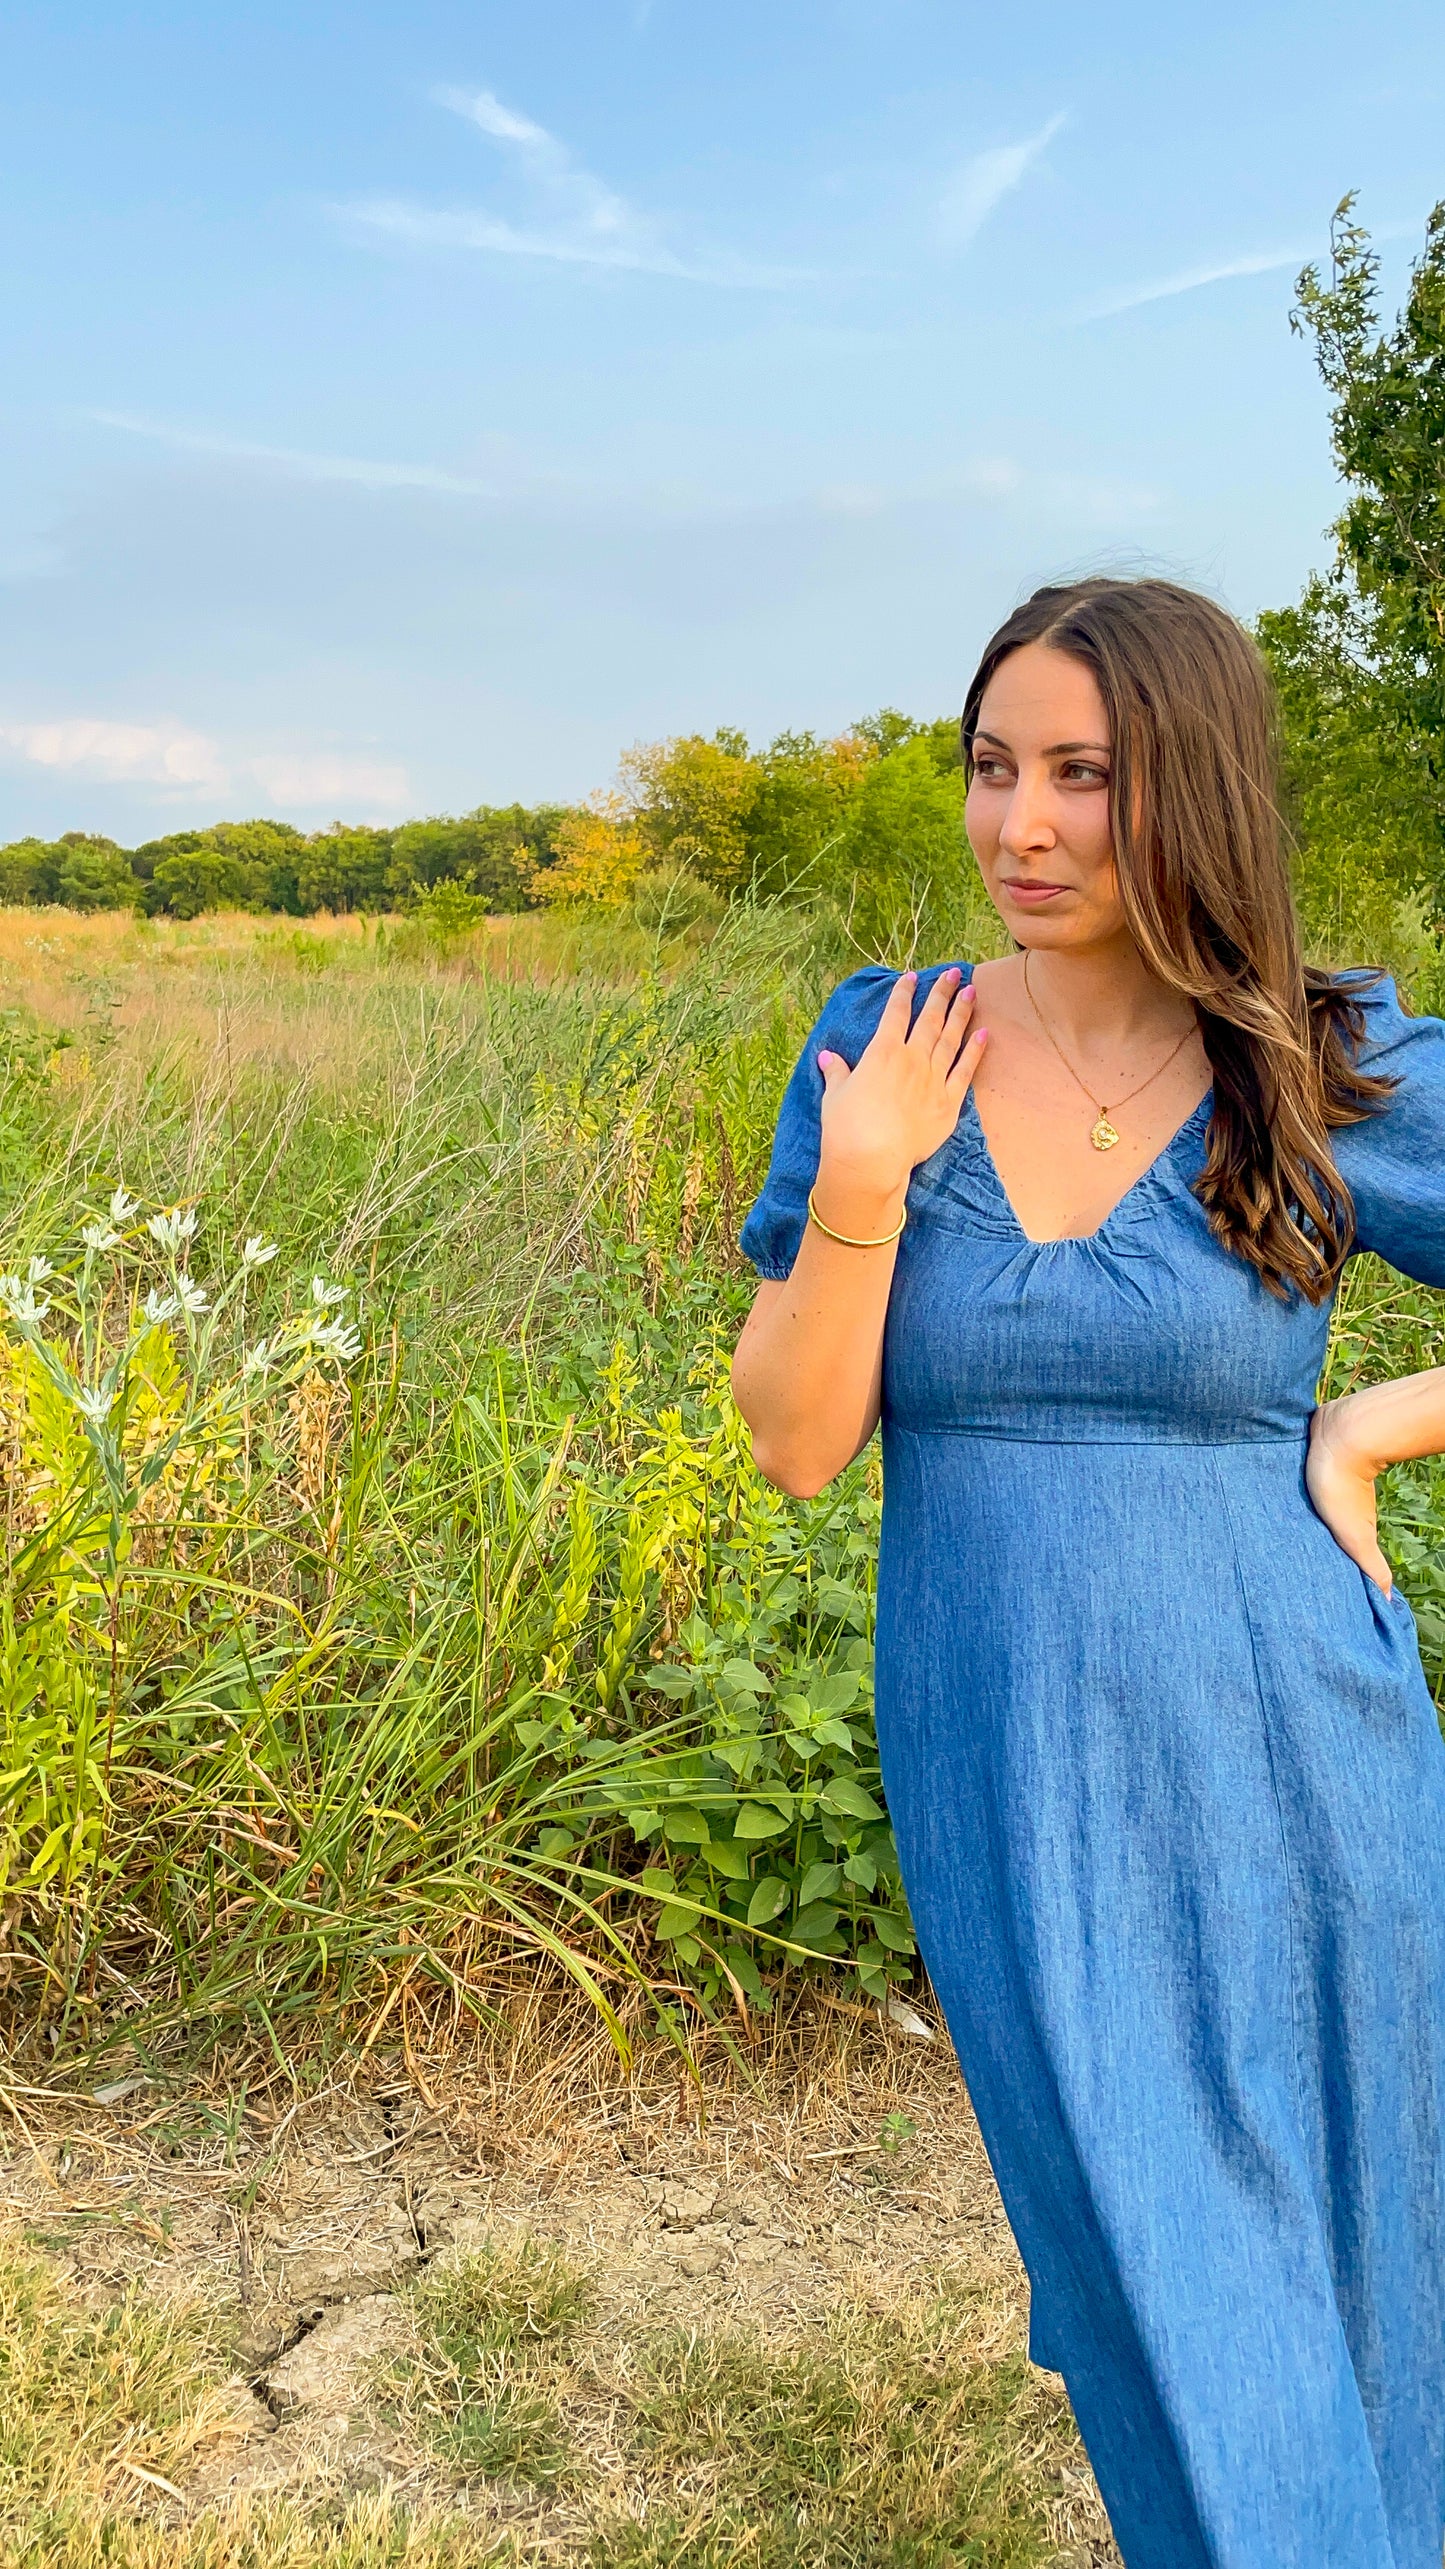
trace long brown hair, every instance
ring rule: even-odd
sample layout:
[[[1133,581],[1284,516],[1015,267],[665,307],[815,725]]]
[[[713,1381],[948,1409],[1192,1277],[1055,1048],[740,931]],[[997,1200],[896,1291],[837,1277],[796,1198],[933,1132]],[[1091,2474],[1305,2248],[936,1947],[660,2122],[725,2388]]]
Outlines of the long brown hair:
[[[982,695],[999,664],[1017,648],[1040,641],[1090,668],[1108,714],[1112,747],[1111,814],[1117,879],[1128,923],[1146,962],[1162,981],[1195,1003],[1215,1087],[1206,1165],[1196,1188],[1220,1244],[1255,1267],[1271,1292],[1327,1299],[1353,1240],[1353,1201],[1333,1159],[1329,1133],[1383,1107],[1395,1084],[1358,1067],[1365,1018],[1353,985],[1303,964],[1277,789],[1277,718],[1271,681],[1257,649],[1239,623],[1206,597],[1163,580],[1098,578],[1037,590],[993,635],[969,689],[961,725],[967,773]]]

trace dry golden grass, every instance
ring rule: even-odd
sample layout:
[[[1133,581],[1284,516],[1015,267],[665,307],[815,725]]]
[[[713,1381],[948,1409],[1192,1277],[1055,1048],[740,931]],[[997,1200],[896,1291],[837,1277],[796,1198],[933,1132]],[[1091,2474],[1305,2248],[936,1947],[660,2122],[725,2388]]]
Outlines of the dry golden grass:
[[[303,2098],[251,2059],[251,2084],[166,2096],[153,2085],[109,2108],[13,2096],[33,2138],[12,2160],[10,2203],[67,2267],[59,2274],[10,2242],[9,2374],[0,2372],[0,2511],[21,2559],[77,2569],[101,2548],[126,2568],[366,2568],[394,2559],[439,2569],[490,2559],[571,2569],[1079,2569],[1118,2569],[1061,2388],[1024,2359],[1026,2292],[947,2047],[800,2006],[742,2071],[716,2049],[691,2080],[654,2051],[627,2077],[594,2051],[574,2002],[519,1987],[513,2023],[484,2056],[422,2049],[427,2029]],[[309,2411],[269,2428],[228,2368],[260,2382],[320,2272],[392,2314],[393,2351],[354,2370],[344,2395],[349,2424]],[[404,2204],[424,2248],[389,2279],[364,2270]]]

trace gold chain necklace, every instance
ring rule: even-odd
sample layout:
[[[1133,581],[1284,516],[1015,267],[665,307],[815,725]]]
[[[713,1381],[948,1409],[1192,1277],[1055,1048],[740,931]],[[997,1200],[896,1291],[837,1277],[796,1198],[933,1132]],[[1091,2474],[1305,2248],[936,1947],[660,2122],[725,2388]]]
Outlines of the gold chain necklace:
[[[1029,952],[1026,948],[1023,960],[1023,980],[1025,992],[1042,1031],[1066,1069],[1096,1110],[1097,1119],[1089,1135],[1092,1146],[1099,1152],[1106,1152],[1116,1146],[1122,1137],[1111,1120],[1113,1114],[1129,1103],[1163,1074],[1196,1031],[1195,1025],[1190,1026],[1169,1054],[1145,1080],[1110,1108],[1096,1097],[1064,1053],[1039,1009],[1031,989],[1028,976]]]

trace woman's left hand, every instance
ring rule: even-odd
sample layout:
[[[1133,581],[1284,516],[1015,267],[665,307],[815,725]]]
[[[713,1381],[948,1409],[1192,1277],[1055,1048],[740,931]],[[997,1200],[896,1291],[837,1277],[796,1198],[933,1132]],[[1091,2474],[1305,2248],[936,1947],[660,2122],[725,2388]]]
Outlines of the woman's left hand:
[[[1341,1548],[1388,1596],[1394,1577],[1377,1538],[1376,1479],[1383,1465],[1366,1431],[1370,1410],[1369,1395],[1355,1394],[1322,1404],[1312,1415],[1305,1483],[1314,1508]]]

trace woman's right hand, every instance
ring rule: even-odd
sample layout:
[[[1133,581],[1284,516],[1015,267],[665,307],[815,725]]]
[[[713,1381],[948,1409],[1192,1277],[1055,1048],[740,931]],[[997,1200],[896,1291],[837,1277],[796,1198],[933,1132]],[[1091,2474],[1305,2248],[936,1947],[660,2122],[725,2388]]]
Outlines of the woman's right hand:
[[[986,1029],[969,1030],[976,994],[955,966],[938,976],[910,1029],[916,972],[899,976],[873,1036],[854,1068],[828,1050],[817,1056],[826,1087],[821,1112],[821,1151],[815,1197],[822,1218],[839,1229],[869,1236],[889,1228],[898,1217],[913,1169],[952,1135],[987,1039]]]

